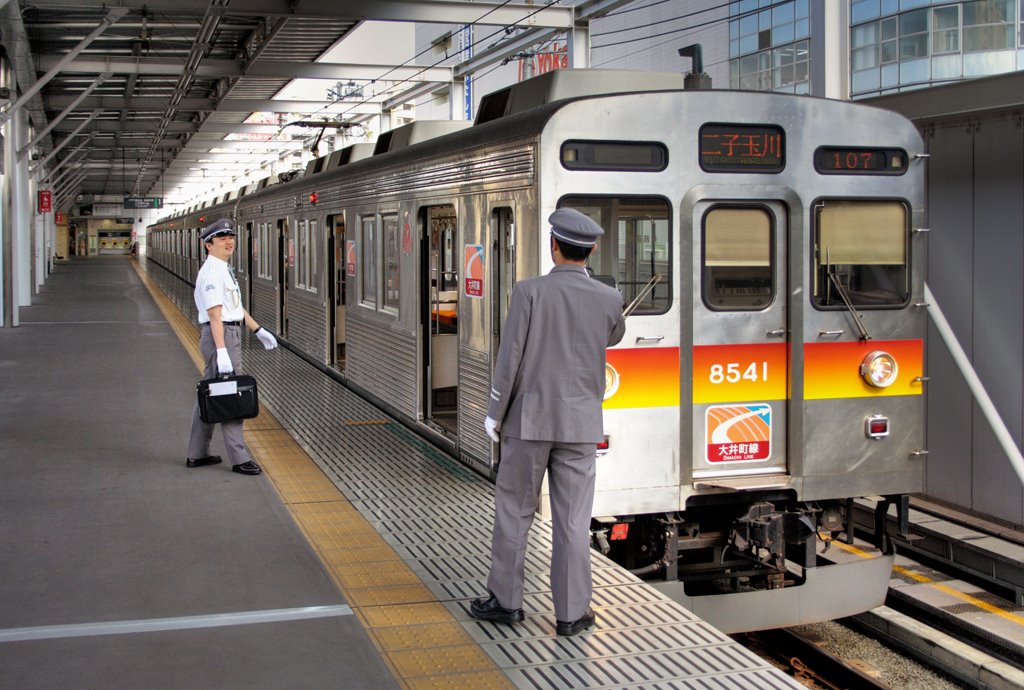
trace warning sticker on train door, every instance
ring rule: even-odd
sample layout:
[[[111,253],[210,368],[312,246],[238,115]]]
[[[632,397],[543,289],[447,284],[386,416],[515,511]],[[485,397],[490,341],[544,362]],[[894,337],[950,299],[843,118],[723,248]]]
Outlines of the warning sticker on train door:
[[[354,240],[346,240],[346,275],[351,277],[356,275],[356,262],[357,258],[356,249],[356,244]]]
[[[464,252],[465,264],[464,268],[465,282],[465,293],[467,297],[483,298],[484,264],[484,250],[482,245],[470,245],[468,244],[464,246]]]
[[[763,403],[711,406],[705,411],[705,438],[707,442],[707,461],[711,463],[763,461],[769,459],[771,454],[772,421],[771,406]]]

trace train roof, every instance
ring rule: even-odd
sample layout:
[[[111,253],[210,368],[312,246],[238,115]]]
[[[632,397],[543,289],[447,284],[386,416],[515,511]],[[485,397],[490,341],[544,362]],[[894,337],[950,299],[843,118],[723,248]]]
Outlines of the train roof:
[[[526,111],[541,105],[573,98],[631,92],[678,90],[684,89],[684,75],[680,73],[652,72],[625,70],[573,69],[569,70],[555,70],[515,84],[486,95],[482,98],[475,121],[477,125]]]

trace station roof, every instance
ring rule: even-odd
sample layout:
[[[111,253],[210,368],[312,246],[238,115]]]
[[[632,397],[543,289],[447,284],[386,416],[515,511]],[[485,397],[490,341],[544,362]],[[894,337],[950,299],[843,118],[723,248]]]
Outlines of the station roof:
[[[13,72],[9,102],[0,113],[0,121],[7,122],[16,108],[28,110],[32,134],[13,144],[37,174],[45,170],[48,184],[58,189],[57,209],[66,208],[79,195],[157,196],[176,188],[216,188],[264,162],[294,153],[309,136],[288,134],[284,127],[300,112],[312,120],[352,125],[374,113],[400,106],[540,41],[578,27],[632,0],[587,0],[567,3],[485,2],[454,0],[19,0],[0,0],[0,32]],[[324,63],[322,59],[364,23],[372,20],[459,26],[469,24],[505,27],[505,37],[475,50],[471,61],[438,61],[429,53],[401,65]],[[326,100],[326,89],[337,82],[385,80],[390,84],[387,94],[374,100]],[[275,98],[294,79],[323,79],[325,100],[300,101]]]

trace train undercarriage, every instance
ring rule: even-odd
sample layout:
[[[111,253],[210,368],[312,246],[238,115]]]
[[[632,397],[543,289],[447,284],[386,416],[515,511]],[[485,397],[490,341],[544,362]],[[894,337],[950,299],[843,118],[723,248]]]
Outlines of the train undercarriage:
[[[682,512],[594,520],[592,527],[592,546],[724,631],[735,632],[808,623],[860,612],[883,603],[894,552],[893,543],[885,528],[885,518],[891,504],[896,506],[898,533],[906,535],[908,496],[887,496],[877,503],[871,551],[835,547],[853,544],[853,499],[799,502],[777,495],[763,495],[737,504],[716,496],[701,497],[703,504]]]

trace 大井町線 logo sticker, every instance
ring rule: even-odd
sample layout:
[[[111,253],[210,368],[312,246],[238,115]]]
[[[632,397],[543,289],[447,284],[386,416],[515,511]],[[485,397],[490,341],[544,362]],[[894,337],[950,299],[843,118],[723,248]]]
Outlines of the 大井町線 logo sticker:
[[[772,414],[770,405],[762,403],[751,404],[711,406],[705,411],[705,437],[707,445],[707,459],[709,463],[766,461],[771,455]]]

